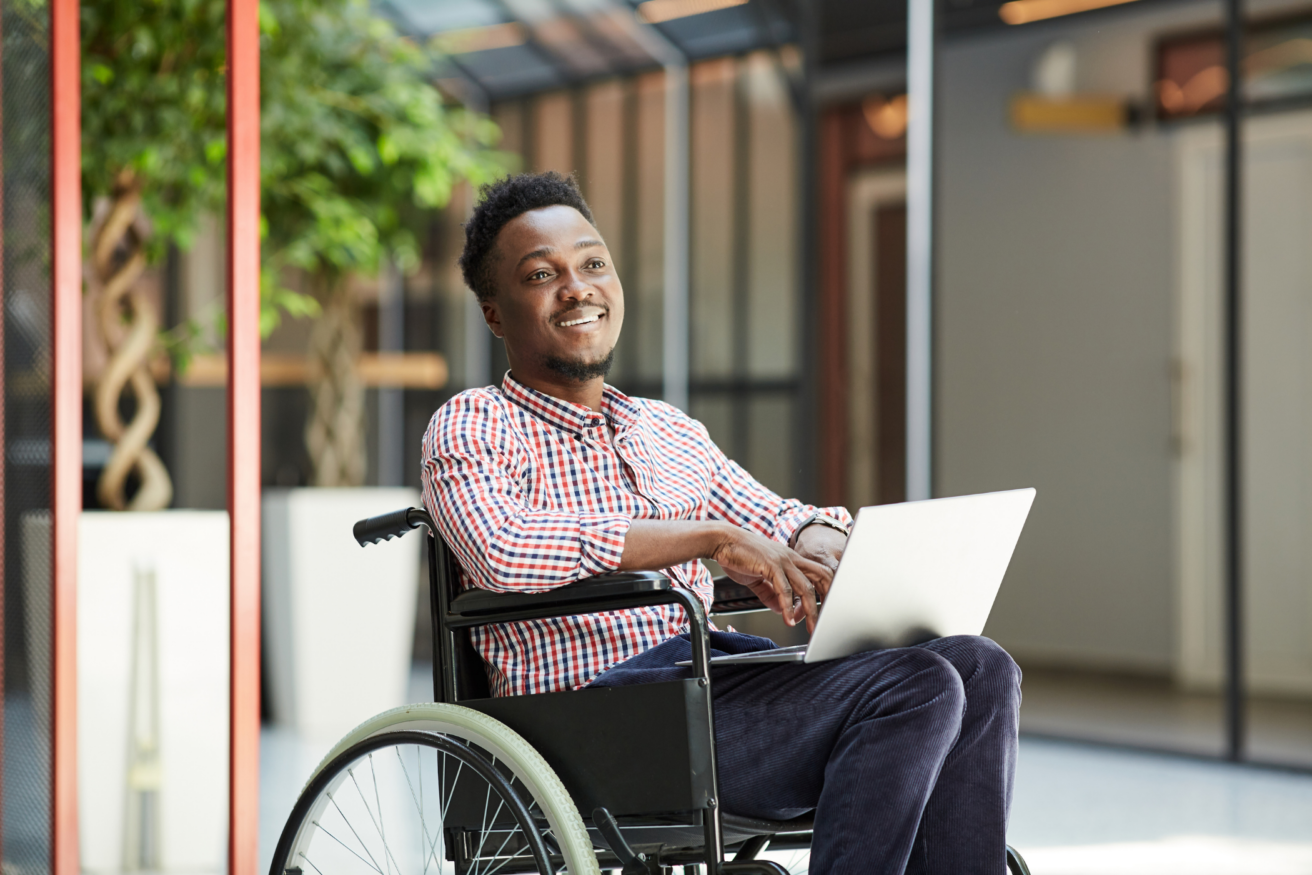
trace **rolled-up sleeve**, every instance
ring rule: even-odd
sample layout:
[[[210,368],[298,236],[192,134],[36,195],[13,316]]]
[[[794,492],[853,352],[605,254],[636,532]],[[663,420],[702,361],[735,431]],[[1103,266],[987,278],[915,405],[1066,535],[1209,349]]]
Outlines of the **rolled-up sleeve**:
[[[621,513],[536,510],[527,504],[520,485],[528,474],[529,457],[493,400],[479,392],[468,392],[454,398],[435,414],[424,439],[423,480],[425,502],[462,567],[478,586],[495,591],[539,592],[618,569],[631,519]]]
[[[784,499],[761,483],[735,462],[727,458],[714,444],[707,433],[702,438],[712,454],[716,464],[716,470],[710,490],[710,513],[715,517],[785,543],[790,543],[798,528],[818,513],[829,516],[850,528],[853,520],[850,514],[844,507],[818,507],[793,499]],[[700,423],[696,423],[697,428],[704,430]]]

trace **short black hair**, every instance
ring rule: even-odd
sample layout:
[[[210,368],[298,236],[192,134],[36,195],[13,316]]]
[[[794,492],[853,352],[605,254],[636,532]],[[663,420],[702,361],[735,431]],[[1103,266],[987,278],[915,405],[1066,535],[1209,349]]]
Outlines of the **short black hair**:
[[[505,225],[517,217],[531,210],[560,205],[574,208],[595,226],[594,219],[573,175],[567,177],[553,171],[535,174],[527,173],[511,176],[483,187],[480,193],[481,198],[470,219],[465,225],[466,242],[458,262],[466,285],[473,290],[480,302],[490,300],[495,293],[492,268],[496,237]]]

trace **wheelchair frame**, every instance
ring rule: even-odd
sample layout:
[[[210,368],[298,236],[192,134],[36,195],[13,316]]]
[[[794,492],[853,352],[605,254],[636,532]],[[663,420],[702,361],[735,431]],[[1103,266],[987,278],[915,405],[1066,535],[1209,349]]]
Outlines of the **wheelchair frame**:
[[[656,872],[671,866],[707,865],[708,875],[786,874],[781,865],[754,859],[765,847],[810,847],[811,820],[767,821],[724,813],[718,795],[707,614],[699,598],[655,572],[627,572],[596,576],[539,594],[497,593],[479,589],[461,590],[459,566],[425,509],[408,508],[357,522],[353,534],[361,546],[398,537],[419,526],[426,528],[434,661],[434,700],[475,709],[502,722],[524,737],[558,774],[594,835],[612,851],[597,853],[602,870],[622,868],[625,874],[650,871],[642,852],[655,850]],[[692,678],[680,681],[492,698],[483,665],[468,636],[472,629],[493,624],[609,611],[661,604],[681,604],[689,618],[692,650]],[[717,578],[712,614],[733,614],[765,608],[750,590],[726,578]],[[1006,863],[1013,875],[1029,875],[1023,859],[1008,846]],[[725,861],[726,847],[738,848],[733,861]]]

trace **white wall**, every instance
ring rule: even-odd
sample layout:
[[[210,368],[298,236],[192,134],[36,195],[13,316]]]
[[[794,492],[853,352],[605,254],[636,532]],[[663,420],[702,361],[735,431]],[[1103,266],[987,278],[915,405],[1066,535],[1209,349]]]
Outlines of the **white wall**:
[[[1146,97],[1150,90],[1153,39],[1160,33],[1220,20],[1218,4],[1192,3],[1071,19],[946,44],[942,59],[937,391],[937,493],[956,494],[1033,485],[1039,495],[987,631],[1026,663],[1055,663],[1166,672],[1173,658],[1171,411],[1172,301],[1175,236],[1171,131],[1153,125],[1117,136],[1019,136],[1008,127],[1006,109],[1010,96],[1029,87],[1031,62],[1053,40],[1070,39],[1079,51],[1079,90]]]

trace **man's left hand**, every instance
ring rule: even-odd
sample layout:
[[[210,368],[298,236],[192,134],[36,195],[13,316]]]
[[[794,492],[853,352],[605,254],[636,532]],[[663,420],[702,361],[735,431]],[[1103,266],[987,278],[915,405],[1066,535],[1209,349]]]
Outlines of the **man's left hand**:
[[[805,527],[798,535],[794,548],[798,554],[828,567],[832,571],[836,571],[846,546],[848,537],[830,526],[819,524],[812,524]],[[816,582],[817,595],[824,599],[828,592],[830,581]]]

